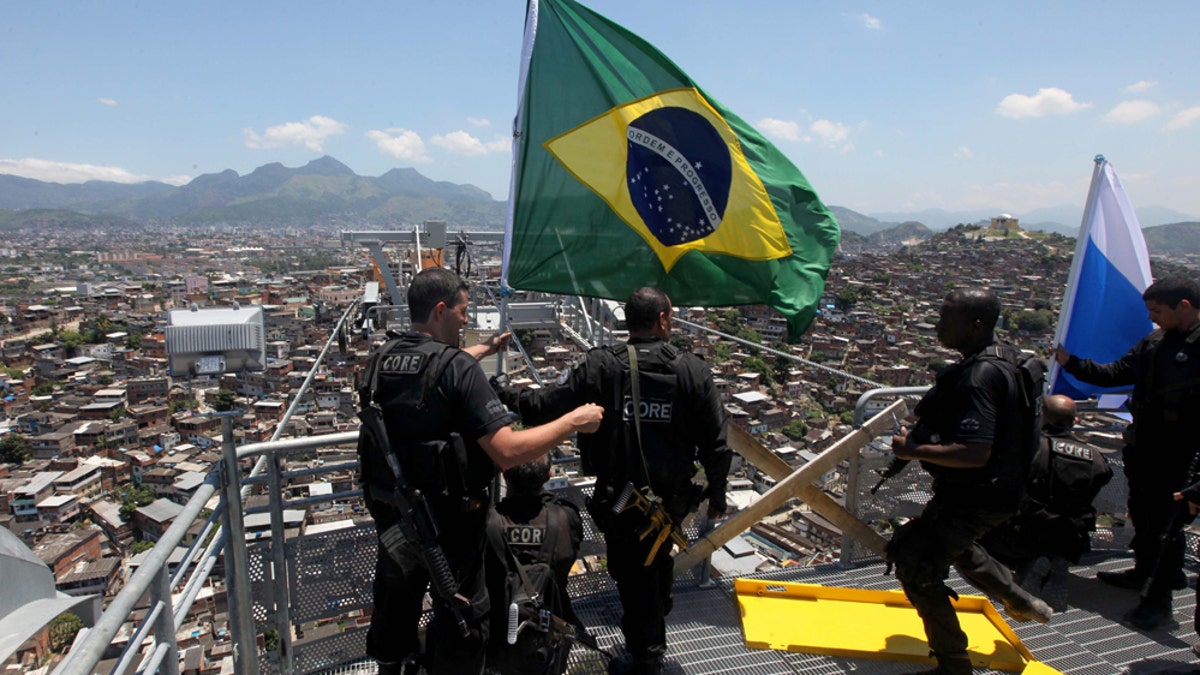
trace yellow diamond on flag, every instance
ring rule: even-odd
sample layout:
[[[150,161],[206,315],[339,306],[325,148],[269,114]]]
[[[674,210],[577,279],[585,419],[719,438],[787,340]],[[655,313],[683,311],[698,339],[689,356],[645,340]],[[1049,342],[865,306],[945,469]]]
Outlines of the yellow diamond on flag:
[[[792,253],[779,218],[763,184],[744,157],[738,138],[723,118],[694,88],[667,90],[616,107],[546,142],[545,147],[567,171],[603,199],[654,251],[667,272],[688,251],[727,255],[754,261],[779,259]]]

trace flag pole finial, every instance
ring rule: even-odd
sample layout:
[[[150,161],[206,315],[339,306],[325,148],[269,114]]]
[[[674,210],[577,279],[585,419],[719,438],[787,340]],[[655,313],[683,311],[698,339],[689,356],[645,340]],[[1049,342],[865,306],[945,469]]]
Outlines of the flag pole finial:
[[[1106,160],[1103,154],[1097,154],[1094,159],[1095,163],[1099,164],[1105,162]]]

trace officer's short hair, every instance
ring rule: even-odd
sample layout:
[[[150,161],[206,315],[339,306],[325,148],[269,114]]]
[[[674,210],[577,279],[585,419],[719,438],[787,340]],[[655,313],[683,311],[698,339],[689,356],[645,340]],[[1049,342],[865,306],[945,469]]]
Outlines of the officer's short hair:
[[[1169,307],[1173,309],[1177,307],[1182,300],[1188,300],[1194,309],[1200,306],[1200,285],[1196,280],[1180,276],[1173,276],[1156,281],[1147,288],[1142,297],[1144,301],[1152,301]]]
[[[627,329],[632,332],[652,330],[660,314],[667,312],[671,309],[671,304],[667,295],[662,290],[648,286],[637,289],[626,299],[625,310],[625,317]]]
[[[548,453],[526,463],[509,468],[503,473],[509,489],[509,494],[540,494],[546,481],[550,479],[551,463]]]
[[[452,307],[458,299],[459,293],[469,290],[467,284],[456,273],[444,268],[429,268],[417,274],[413,279],[408,290],[408,299],[411,321],[415,323],[428,323],[433,310],[440,301]]]
[[[959,288],[953,290],[946,296],[945,301],[952,306],[954,311],[971,322],[977,320],[990,330],[996,326],[1000,313],[1000,300],[992,291],[982,288]]]

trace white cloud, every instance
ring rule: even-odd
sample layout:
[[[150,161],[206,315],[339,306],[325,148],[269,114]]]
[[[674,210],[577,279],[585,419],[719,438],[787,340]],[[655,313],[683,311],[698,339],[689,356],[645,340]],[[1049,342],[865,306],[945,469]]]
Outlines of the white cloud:
[[[860,16],[866,28],[874,30],[878,30],[882,28],[882,23],[880,19],[870,14],[865,13]]]
[[[1145,120],[1161,112],[1160,106],[1153,102],[1144,100],[1123,101],[1117,105],[1105,115],[1104,121],[1116,124],[1131,124]]]
[[[499,139],[485,143],[465,131],[459,130],[443,135],[433,135],[430,142],[446,149],[454,154],[466,156],[480,156],[504,151],[510,148],[510,142],[506,139]]]
[[[996,110],[1000,115],[1016,119],[1028,117],[1042,117],[1052,115],[1073,113],[1085,108],[1092,107],[1093,103],[1081,103],[1074,100],[1072,94],[1060,88],[1042,88],[1033,96],[1028,96],[1021,94],[1010,94],[1001,101]]]
[[[290,146],[302,146],[314,152],[323,152],[323,143],[328,137],[345,133],[349,126],[332,118],[316,115],[302,122],[290,122],[267,128],[261,135],[252,129],[244,127],[245,146],[254,149],[266,149]]]
[[[849,140],[851,128],[845,124],[824,119],[818,119],[808,123],[807,128],[800,122],[770,118],[762,118],[754,125],[772,139],[807,143],[816,140],[824,147],[836,149],[844,153],[851,152],[855,148]],[[807,112],[802,111],[804,118],[812,119]],[[865,123],[858,126],[865,129]]]
[[[432,161],[426,151],[425,145],[419,134],[414,131],[401,128],[390,128],[386,130],[369,130],[365,135],[374,142],[380,151],[390,156],[414,162],[428,162]]]
[[[74,183],[81,183],[92,180],[122,183],[138,183],[153,180],[180,186],[191,179],[187,176],[177,176],[166,178],[155,178],[150,176],[137,174],[117,167],[60,162],[33,158],[17,159],[0,159],[0,174],[8,174],[41,181],[67,184]]]
[[[117,101],[110,98],[102,97],[97,99],[100,104],[108,106],[112,106],[114,107],[118,105]]]
[[[968,147],[964,146],[959,146],[956,150],[954,154],[954,159],[973,159],[974,155],[972,150]]]
[[[811,124],[810,131],[821,140],[822,144],[829,146],[836,146],[842,143],[848,138],[850,130],[847,125],[823,119],[818,119]]]
[[[1197,122],[1200,118],[1200,106],[1195,106],[1183,110],[1175,114],[1172,118],[1163,128],[1166,131],[1174,131],[1189,128]]]
[[[1156,81],[1152,81],[1142,80],[1125,87],[1125,91],[1129,93],[1138,93],[1143,92],[1152,88],[1158,84]]]
[[[483,118],[468,117],[467,122],[472,126],[476,127],[480,127],[489,126],[491,123],[489,119]]]
[[[803,136],[800,125],[796,122],[771,118],[763,118],[754,125],[763,132],[767,136],[778,139],[792,141],[803,141],[810,140]]]

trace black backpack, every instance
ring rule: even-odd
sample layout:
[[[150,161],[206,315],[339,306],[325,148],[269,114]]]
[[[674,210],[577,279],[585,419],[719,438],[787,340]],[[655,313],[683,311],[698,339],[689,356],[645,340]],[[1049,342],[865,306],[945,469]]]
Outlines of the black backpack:
[[[1021,352],[1008,345],[991,345],[982,351],[978,357],[998,364],[1013,376],[1018,390],[1017,403],[1018,411],[1021,417],[1020,442],[1022,453],[1022,467],[1028,467],[1041,446],[1043,410],[1043,396],[1045,392],[1047,365],[1044,360],[1028,352]]]
[[[565,672],[571,645],[583,631],[563,618],[569,611],[562,603],[564,589],[560,588],[552,565],[557,547],[571,547],[566,519],[558,508],[548,505],[545,511],[546,519],[545,534],[535,554],[518,556],[503,538],[510,521],[493,509],[488,514],[488,539],[505,571],[502,597],[492,599],[492,611],[498,620],[494,621],[487,659],[488,670],[503,675],[560,675]]]

